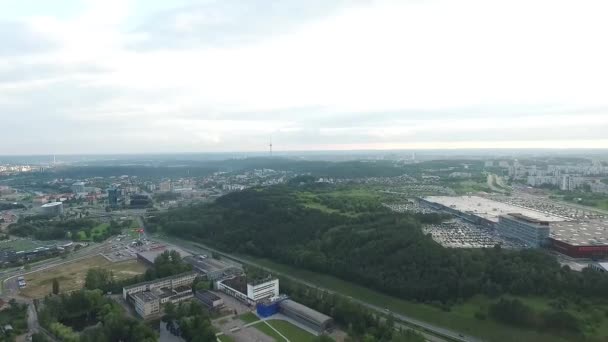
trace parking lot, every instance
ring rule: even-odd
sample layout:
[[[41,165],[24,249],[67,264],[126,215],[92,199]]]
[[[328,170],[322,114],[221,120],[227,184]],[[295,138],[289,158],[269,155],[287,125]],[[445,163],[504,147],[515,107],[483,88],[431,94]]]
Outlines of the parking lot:
[[[427,225],[423,227],[423,232],[431,235],[434,240],[445,247],[458,248],[490,248],[498,244],[505,248],[520,248],[523,246],[515,242],[504,238],[494,231],[489,229],[465,222],[459,219],[454,219],[444,223],[432,225]]]
[[[520,207],[529,208],[533,210],[558,216],[573,220],[602,218],[606,216],[592,210],[586,210],[581,208],[569,206],[544,197],[536,196],[518,191],[514,191],[512,196],[496,195],[488,197],[496,201]]]
[[[102,251],[102,255],[108,260],[113,262],[129,260],[137,258],[137,253],[147,251],[161,245],[158,244],[149,240],[144,236],[140,239],[126,234],[122,234],[110,240],[109,246]]]

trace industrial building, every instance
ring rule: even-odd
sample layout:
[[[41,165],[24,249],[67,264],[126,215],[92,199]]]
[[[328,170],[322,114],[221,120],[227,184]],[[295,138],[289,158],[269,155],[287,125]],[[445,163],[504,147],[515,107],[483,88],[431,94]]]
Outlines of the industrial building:
[[[64,211],[63,204],[62,202],[50,202],[52,203],[47,203],[42,205],[40,208],[43,215],[52,216],[57,216],[62,215]]]
[[[608,272],[608,262],[596,262],[598,263],[593,263],[589,265],[590,268],[602,272]]]
[[[604,219],[597,219],[593,220],[572,222],[557,222],[551,223],[551,233],[549,239],[549,243],[552,249],[574,258],[583,258],[600,259],[608,257],[608,220]]]
[[[195,297],[201,301],[205,306],[211,310],[217,310],[223,307],[224,303],[223,299],[213,293],[209,291],[198,291],[195,293]]]
[[[214,281],[232,276],[233,275],[239,275],[243,273],[241,266],[228,260],[227,261],[210,258],[205,255],[199,255],[195,256],[188,256],[183,258],[183,260],[191,265],[194,270],[206,276],[210,280]]]
[[[215,282],[217,290],[221,291],[244,302],[252,305],[265,299],[279,296],[279,280],[270,276],[264,278],[254,279],[248,279],[244,276],[235,276]]]
[[[289,299],[279,301],[279,309],[281,313],[321,333],[329,329],[333,323],[333,319],[326,315],[301,304]]]
[[[153,265],[156,258],[161,254],[166,251],[174,250],[183,258],[191,256],[191,254],[177,247],[173,246],[162,246],[151,250],[137,253],[137,258],[145,264],[149,266]]]
[[[541,211],[533,210],[526,207],[496,201],[476,196],[430,196],[419,199],[421,205],[425,205],[433,209],[449,213],[468,222],[494,229],[502,237],[520,242],[529,247],[547,247],[574,258],[584,258],[597,259],[608,258],[608,221],[604,218],[593,218],[563,217]]]
[[[528,247],[539,247],[544,246],[548,243],[548,239],[550,235],[549,221],[543,221],[528,217],[518,213],[511,213],[509,214],[499,216],[499,220],[496,228],[499,234],[508,238],[517,240],[523,243]]]
[[[499,217],[505,215],[512,213],[518,213],[530,218],[543,221],[554,222],[564,221],[566,219],[551,214],[513,205],[476,196],[428,196],[420,199],[421,204],[427,205],[437,210],[445,211],[472,223],[486,226],[493,227],[499,222]]]
[[[136,311],[143,319],[159,314],[161,305],[168,302],[175,303],[186,300],[191,299],[193,296],[191,285],[198,274],[194,272],[187,272],[182,274],[133,285],[123,288],[123,299],[128,302],[133,304]]]

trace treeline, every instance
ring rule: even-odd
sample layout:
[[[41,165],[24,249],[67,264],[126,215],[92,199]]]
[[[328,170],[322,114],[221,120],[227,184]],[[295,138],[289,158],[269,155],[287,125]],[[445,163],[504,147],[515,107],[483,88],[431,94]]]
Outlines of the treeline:
[[[439,215],[407,214],[395,213],[383,208],[357,215],[344,215],[340,212],[331,212],[303,206],[299,192],[320,192],[318,188],[303,186],[275,186],[264,188],[257,188],[227,195],[210,204],[175,209],[151,219],[146,226],[185,238],[207,242],[232,253],[242,253],[266,258],[318,272],[330,274],[401,298],[447,306],[480,293],[495,297],[505,294],[550,296],[564,294],[576,294],[582,296],[605,296],[605,290],[608,286],[608,276],[595,271],[573,272],[567,267],[561,267],[553,257],[537,250],[504,250],[499,247],[487,249],[445,249],[420,230],[423,222],[429,223],[442,219]],[[346,195],[343,200],[347,202],[351,199]]]
[[[150,268],[142,275],[133,277],[118,281],[114,277],[112,272],[103,268],[92,268],[87,271],[84,287],[89,290],[93,290],[97,289],[101,290],[105,293],[109,292],[114,293],[122,293],[122,288],[131,285],[138,283],[166,277],[190,271],[192,270],[192,266],[184,262],[178,252],[172,250],[170,251],[165,251],[155,258],[154,265]]]
[[[70,239],[76,241],[84,240],[87,241],[91,239],[97,242],[102,241],[111,236],[122,233],[122,229],[130,227],[131,221],[127,220],[120,223],[112,220],[108,228],[98,234],[92,234],[92,230],[101,223],[99,221],[88,219],[51,220],[47,217],[41,216],[35,216],[33,217],[25,218],[16,223],[9,225],[8,228],[10,234],[22,237],[28,237],[40,240],[47,240]]]
[[[116,341],[151,342],[157,340],[157,334],[151,329],[141,322],[125,315],[121,306],[111,299],[103,296],[100,290],[81,290],[66,294],[46,297],[38,314],[40,324],[61,341],[68,342],[89,342]]]
[[[356,341],[387,341],[420,342],[425,341],[423,336],[411,330],[398,328],[392,316],[383,317],[377,314],[373,314],[370,310],[350,300],[336,294],[332,294],[302,285],[285,278],[280,278],[282,292],[289,294],[290,298],[296,301],[332,317],[340,326],[344,327],[350,338]]]
[[[185,166],[181,167],[163,166],[84,166],[80,167],[68,167],[63,169],[59,169],[53,172],[54,177],[79,179],[97,177],[108,177],[125,175],[156,179],[163,178],[198,177],[207,176],[218,170],[214,167],[198,166]]]
[[[489,315],[493,318],[499,321],[510,325],[554,333],[567,333],[575,335],[581,333],[582,329],[582,325],[577,318],[565,310],[557,309],[538,312],[517,299],[511,299],[501,298],[498,302],[491,305],[489,309]]]
[[[6,210],[19,209],[24,209],[26,208],[25,205],[18,203],[14,203],[0,202],[0,211]]]
[[[15,299],[11,299],[8,304],[0,313],[0,327],[5,327],[9,324],[12,328],[12,330],[5,330],[0,332],[0,341],[15,341],[15,338],[27,331],[27,305],[17,303]]]
[[[167,330],[176,336],[181,336],[186,342],[209,342],[216,341],[215,330],[210,321],[210,317],[206,309],[197,301],[193,301],[186,303],[180,302],[177,306],[170,302],[166,303],[164,307],[164,314],[162,321],[166,324]]]

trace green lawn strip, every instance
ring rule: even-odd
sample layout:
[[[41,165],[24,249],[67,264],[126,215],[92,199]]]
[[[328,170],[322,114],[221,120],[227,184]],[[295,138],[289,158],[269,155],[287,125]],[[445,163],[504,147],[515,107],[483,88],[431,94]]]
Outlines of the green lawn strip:
[[[218,339],[223,342],[233,342],[234,340],[233,338],[224,334],[225,335],[221,335],[217,336]]]
[[[268,323],[292,342],[310,342],[314,340],[315,336],[308,332],[294,325],[287,321],[281,320],[269,320]]]
[[[254,328],[268,336],[273,338],[275,341],[279,342],[283,342],[286,340],[282,337],[275,331],[263,321],[260,322],[251,326],[250,328]]]
[[[260,320],[255,314],[251,312],[247,312],[238,316],[238,318],[247,324],[248,323],[256,322],[256,321]]]
[[[452,329],[461,333],[494,341],[511,341],[515,340],[530,341],[566,341],[566,339],[551,334],[541,333],[532,330],[522,329],[498,323],[489,319],[481,320],[474,317],[474,313],[484,304],[479,298],[452,307],[451,311],[447,312],[432,306],[400,299],[330,276],[296,268],[264,259],[254,258],[247,256],[239,256],[267,268],[317,285],[343,295],[363,300],[378,307],[387,308],[394,312],[409,316],[441,327]]]
[[[110,225],[107,223],[102,223],[95,227],[91,230],[91,237],[96,236],[101,236],[105,235]]]
[[[17,239],[15,240],[8,240],[0,241],[0,248],[8,248],[12,249],[16,251],[23,251],[32,250],[42,245],[35,243],[32,241],[24,239]]]

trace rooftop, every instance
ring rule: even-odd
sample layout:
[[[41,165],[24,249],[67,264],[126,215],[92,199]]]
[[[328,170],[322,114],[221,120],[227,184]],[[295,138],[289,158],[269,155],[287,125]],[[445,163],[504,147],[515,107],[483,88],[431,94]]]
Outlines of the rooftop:
[[[332,318],[322,313],[289,299],[287,299],[280,302],[280,308],[297,312],[299,314],[309,318],[319,323],[320,325],[327,321],[332,319]]]
[[[462,212],[473,214],[493,222],[498,222],[500,216],[515,213],[523,215],[531,219],[542,221],[555,222],[563,221],[567,219],[549,213],[538,211],[492,200],[477,196],[428,196],[423,198],[426,201],[439,204]]]
[[[221,299],[220,297],[209,291],[198,291],[197,290],[196,295],[198,298],[202,298],[211,301],[216,301]]]
[[[48,207],[52,207],[57,206],[62,204],[62,202],[50,202],[52,203],[47,203],[42,205],[41,207],[45,208]]]
[[[557,222],[551,223],[551,238],[576,246],[608,245],[608,219],[598,219],[596,220],[583,221]]]
[[[235,277],[223,280],[222,283],[233,289],[245,294],[247,293],[247,280],[245,276],[235,276]]]
[[[549,223],[548,221],[540,220],[523,215],[519,213],[511,213],[502,216],[509,216],[518,220],[527,222],[528,223],[540,225],[548,225]]]
[[[126,290],[144,285],[149,284],[153,284],[157,283],[171,279],[176,279],[192,275],[196,275],[196,273],[194,272],[187,272],[179,274],[168,277],[157,279],[150,281],[139,283],[132,285],[124,287]]]
[[[138,256],[142,258],[151,263],[154,263],[154,261],[159,255],[168,250],[174,250],[178,252],[182,258],[184,258],[190,256],[191,254],[177,247],[173,246],[166,246],[163,248],[161,248],[153,250],[142,252],[137,253]]]
[[[209,257],[203,258],[192,256],[184,257],[184,261],[192,265],[196,268],[205,273],[207,273],[225,270],[234,266],[223,261],[214,259]]]
[[[150,302],[158,299],[158,296],[157,296],[153,293],[149,291],[145,291],[143,292],[139,292],[132,295],[136,298],[138,298],[144,302]]]

